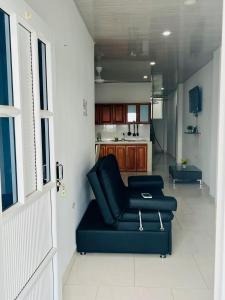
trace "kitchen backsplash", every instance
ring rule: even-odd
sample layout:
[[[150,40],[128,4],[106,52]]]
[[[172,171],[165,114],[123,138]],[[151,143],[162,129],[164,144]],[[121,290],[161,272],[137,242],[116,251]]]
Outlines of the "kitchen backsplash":
[[[97,140],[97,135],[101,134],[101,138],[102,140],[113,139],[116,137],[120,139],[123,138],[123,133],[125,133],[125,138],[129,138],[133,137],[134,130],[133,125],[132,123],[130,126],[130,127],[132,135],[130,136],[127,135],[128,131],[128,126],[127,124],[125,125],[96,125],[95,128],[95,135]],[[150,125],[148,124],[140,124],[138,125],[139,133],[139,138],[142,138],[148,140],[150,139]],[[137,125],[135,125],[135,130],[137,130]]]

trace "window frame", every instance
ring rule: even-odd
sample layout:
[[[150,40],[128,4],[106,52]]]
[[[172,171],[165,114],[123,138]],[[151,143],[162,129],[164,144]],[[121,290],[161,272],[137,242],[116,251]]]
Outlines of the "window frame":
[[[0,189],[0,215],[7,219],[18,212],[26,204],[30,204],[40,198],[42,194],[50,192],[55,188],[56,182],[55,162],[54,149],[53,102],[52,48],[51,44],[41,33],[37,33],[27,21],[19,16],[6,5],[0,2],[2,10],[10,16],[10,33],[11,51],[12,73],[13,97],[14,101],[13,105],[0,105],[0,117],[11,117],[14,119],[15,129],[15,150],[16,168],[17,190],[17,202],[6,210],[2,212],[2,201],[1,186]],[[31,34],[32,63],[33,75],[34,110],[35,124],[36,151],[37,177],[37,190],[27,196],[25,194],[24,182],[23,150],[22,140],[23,138],[21,110],[21,98],[20,75],[19,48],[18,29],[20,25],[26,28]],[[46,58],[48,85],[48,111],[40,111],[39,75],[38,48],[37,44],[38,38],[46,44]],[[42,164],[41,122],[41,118],[49,118],[49,142],[51,154],[50,157],[50,163],[51,181],[44,185],[43,186]]]

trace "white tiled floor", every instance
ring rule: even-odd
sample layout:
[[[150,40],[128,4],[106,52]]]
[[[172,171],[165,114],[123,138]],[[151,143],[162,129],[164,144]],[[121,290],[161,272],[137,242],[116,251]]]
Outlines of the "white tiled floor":
[[[64,295],[63,300],[213,300],[213,294],[214,244],[215,228],[215,211],[213,199],[209,196],[208,189],[205,185],[201,191],[198,184],[176,184],[175,190],[168,177],[168,164],[172,162],[169,157],[160,155],[155,156],[154,167],[154,173],[163,175],[165,182],[165,186],[164,193],[168,195],[174,195],[178,202],[178,207],[173,224],[173,254],[165,259],[160,259],[158,255],[138,255],[106,254],[88,254],[84,256],[77,255],[68,279],[64,288]],[[129,174],[124,174],[125,181]]]

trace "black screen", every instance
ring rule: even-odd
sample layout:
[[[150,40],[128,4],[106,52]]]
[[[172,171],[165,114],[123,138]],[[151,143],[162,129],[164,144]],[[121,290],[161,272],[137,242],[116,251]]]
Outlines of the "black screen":
[[[189,91],[189,112],[192,113],[197,113],[201,111],[202,107],[201,90],[199,86],[197,86],[195,87]]]

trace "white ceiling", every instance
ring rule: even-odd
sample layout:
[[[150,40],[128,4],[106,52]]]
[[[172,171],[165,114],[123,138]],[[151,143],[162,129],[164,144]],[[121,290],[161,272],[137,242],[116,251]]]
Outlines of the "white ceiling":
[[[178,82],[182,82],[203,66],[211,59],[213,51],[220,46],[221,40],[222,6],[222,0],[196,0],[196,4],[188,6],[184,4],[184,0],[74,0],[78,7],[91,34],[96,42],[95,53],[96,57],[101,57],[101,63],[104,68],[102,73],[102,77],[109,80],[130,81],[143,81],[143,75],[150,75],[151,71],[148,63],[153,60],[157,63],[153,69],[153,73],[162,74],[163,78],[163,83],[167,92],[174,89]],[[165,30],[169,30],[173,33],[168,37],[164,37],[161,33]],[[135,56],[131,55],[132,50]]]

